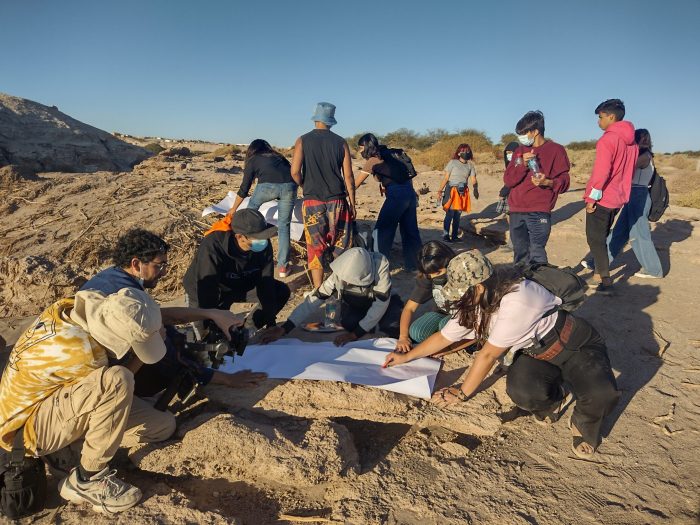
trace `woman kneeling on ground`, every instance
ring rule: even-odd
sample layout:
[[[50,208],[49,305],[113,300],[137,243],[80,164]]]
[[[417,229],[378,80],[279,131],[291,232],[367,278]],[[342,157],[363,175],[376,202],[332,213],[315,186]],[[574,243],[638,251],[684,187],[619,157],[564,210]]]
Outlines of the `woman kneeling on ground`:
[[[413,290],[401,313],[400,326],[400,332],[395,351],[402,352],[408,352],[412,347],[414,343],[420,343],[444,327],[450,317],[446,310],[445,300],[441,292],[442,287],[447,283],[447,266],[450,260],[456,255],[452,248],[439,241],[429,241],[422,246],[418,256],[419,273]],[[433,298],[439,311],[428,312],[412,322],[413,315],[419,306],[429,301]]]
[[[449,262],[447,273],[448,281],[442,290],[443,296],[456,307],[456,313],[441,330],[407,353],[393,352],[387,356],[384,366],[394,366],[440,352],[445,346],[462,339],[475,339],[481,347],[463,383],[459,386],[444,388],[434,393],[433,400],[441,407],[471,398],[498,359],[508,353],[514,359],[507,372],[506,392],[517,406],[532,413],[541,422],[556,422],[574,398],[576,402],[570,421],[573,438],[572,448],[577,457],[590,458],[601,441],[600,431],[603,418],[611,412],[620,398],[603,339],[587,321],[558,309],[561,300],[537,283],[523,278],[519,270],[512,266],[496,269],[477,249],[459,254]]]

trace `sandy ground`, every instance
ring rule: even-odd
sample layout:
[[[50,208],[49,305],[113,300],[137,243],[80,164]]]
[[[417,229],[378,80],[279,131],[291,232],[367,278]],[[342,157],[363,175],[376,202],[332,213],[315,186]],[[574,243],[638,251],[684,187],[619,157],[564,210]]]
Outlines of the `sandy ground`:
[[[95,515],[89,508],[63,504],[54,493],[48,509],[27,523],[226,523],[254,524],[306,522],[361,524],[587,524],[698,523],[700,477],[700,370],[698,320],[700,286],[695,277],[700,259],[700,209],[671,207],[652,233],[668,277],[648,282],[632,277],[638,266],[629,248],[614,265],[618,293],[612,297],[590,296],[579,311],[605,335],[623,398],[605,426],[605,439],[593,461],[574,458],[565,421],[544,428],[512,407],[503,378],[493,377],[473,400],[454,408],[439,410],[424,401],[365,387],[327,382],[268,381],[251,392],[209,387],[194,404],[180,412],[177,437],[165,443],[120,452],[114,462],[124,477],[144,490],[143,504],[115,518]],[[172,245],[170,273],[154,292],[160,302],[177,304],[183,294],[179,283],[203,230],[211,220],[200,218],[200,210],[239,186],[241,161],[202,157],[168,159],[161,156],[143,162],[133,173],[44,174],[37,180],[3,185],[0,189],[0,331],[10,345],[39,311],[58,297],[71,295],[87,276],[108,265],[106,254],[116,235],[137,224],[163,235]],[[580,183],[574,183],[557,207],[548,252],[553,264],[575,265],[586,253]],[[441,175],[437,172],[422,172],[416,180],[416,189],[425,184],[434,192],[420,198],[419,219],[423,241],[440,238],[442,215],[433,198]],[[478,163],[481,199],[475,202],[475,213],[495,202],[500,183],[501,164]],[[375,182],[358,190],[359,215],[363,228],[371,224],[382,203]],[[467,234],[457,248],[480,248],[496,262],[510,262],[513,253],[490,240]],[[451,384],[466,372],[473,357],[463,353],[447,357],[437,386]],[[392,264],[395,289],[406,298],[415,277],[402,271],[398,235]],[[286,279],[296,291],[285,312],[298,302],[309,281],[300,270]]]

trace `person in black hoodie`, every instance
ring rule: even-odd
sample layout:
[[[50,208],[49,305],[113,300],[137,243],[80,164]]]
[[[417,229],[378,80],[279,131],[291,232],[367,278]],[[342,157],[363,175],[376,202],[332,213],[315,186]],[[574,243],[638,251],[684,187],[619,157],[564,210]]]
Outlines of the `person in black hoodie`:
[[[277,233],[277,228],[267,223],[259,210],[243,209],[234,213],[231,222],[231,229],[226,231],[213,231],[204,237],[184,277],[183,281],[189,306],[207,308],[229,309],[234,302],[247,302],[247,292],[255,288],[260,305],[250,318],[255,328],[275,325],[277,313],[283,308],[290,296],[290,288],[280,281],[274,279],[274,266],[273,251],[269,239]],[[194,327],[200,337],[204,326],[200,323]]]

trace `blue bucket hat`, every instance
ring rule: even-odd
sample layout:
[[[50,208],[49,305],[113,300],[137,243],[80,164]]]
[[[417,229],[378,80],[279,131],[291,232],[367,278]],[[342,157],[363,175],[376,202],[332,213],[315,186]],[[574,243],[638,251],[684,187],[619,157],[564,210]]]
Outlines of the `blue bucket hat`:
[[[330,103],[326,102],[319,102],[316,107],[315,113],[311,118],[312,121],[317,122],[321,122],[329,126],[332,126],[338,123],[334,117],[336,106]]]

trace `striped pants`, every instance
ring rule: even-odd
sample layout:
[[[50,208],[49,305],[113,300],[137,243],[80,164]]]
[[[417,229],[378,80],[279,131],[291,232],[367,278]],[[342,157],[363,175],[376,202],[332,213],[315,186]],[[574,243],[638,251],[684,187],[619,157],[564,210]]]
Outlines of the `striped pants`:
[[[428,312],[417,319],[410,325],[409,332],[410,339],[417,343],[421,343],[430,336],[443,328],[450,318],[448,315],[437,312]]]

